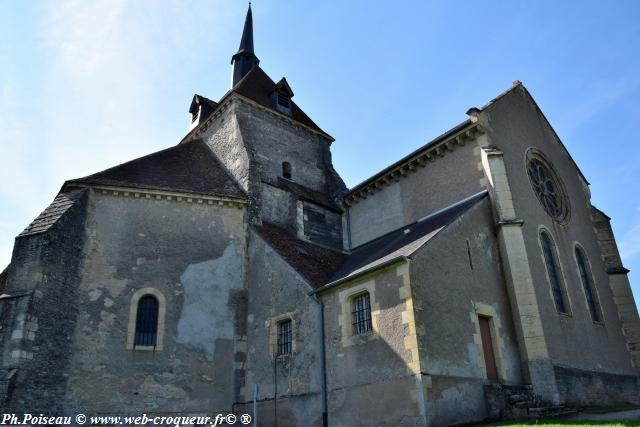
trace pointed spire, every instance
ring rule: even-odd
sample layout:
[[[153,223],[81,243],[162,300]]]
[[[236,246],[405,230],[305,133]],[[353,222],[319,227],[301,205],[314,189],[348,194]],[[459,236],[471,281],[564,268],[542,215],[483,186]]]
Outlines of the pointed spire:
[[[237,53],[243,52],[254,53],[253,40],[253,28],[252,15],[251,4],[249,1],[249,6],[246,17],[243,32],[239,49]]]
[[[232,87],[236,85],[253,67],[259,65],[259,60],[254,53],[253,34],[253,28],[251,4],[249,1],[249,6],[246,17],[243,31],[239,49],[233,56],[231,61],[232,65]]]

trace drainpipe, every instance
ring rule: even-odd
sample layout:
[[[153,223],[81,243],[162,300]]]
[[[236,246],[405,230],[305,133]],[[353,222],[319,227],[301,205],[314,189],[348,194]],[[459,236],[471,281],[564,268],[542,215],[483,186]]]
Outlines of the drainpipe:
[[[321,300],[317,296],[316,294],[312,294],[312,299],[319,304],[320,312],[320,321],[321,359],[321,383],[322,405],[322,423],[323,427],[328,427],[327,395],[326,361],[325,341],[324,318],[324,306]]]

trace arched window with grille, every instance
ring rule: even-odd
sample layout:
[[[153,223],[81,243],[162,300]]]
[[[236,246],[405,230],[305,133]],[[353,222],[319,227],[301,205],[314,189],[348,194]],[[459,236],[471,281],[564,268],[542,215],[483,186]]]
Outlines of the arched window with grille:
[[[136,322],[135,339],[134,346],[151,346],[155,347],[157,343],[158,314],[159,308],[158,300],[153,295],[146,295],[139,299]]]
[[[550,236],[545,230],[540,233],[540,238],[542,250],[548,277],[556,307],[559,313],[570,314],[568,299],[556,253],[555,246]]]
[[[163,349],[165,316],[166,312],[166,301],[164,295],[157,289],[150,287],[146,287],[135,292],[131,299],[130,305],[128,329],[126,348],[130,350],[143,350],[158,351]]]
[[[591,274],[588,265],[586,255],[580,247],[576,246],[575,251],[575,256],[579,274],[582,283],[591,317],[594,322],[602,322],[602,317],[597,294],[595,290]]]

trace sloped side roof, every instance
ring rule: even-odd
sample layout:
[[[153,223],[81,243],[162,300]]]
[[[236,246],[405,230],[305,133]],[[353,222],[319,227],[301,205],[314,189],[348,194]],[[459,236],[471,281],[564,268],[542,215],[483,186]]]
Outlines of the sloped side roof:
[[[421,219],[413,223],[379,237],[354,249],[345,261],[330,279],[330,283],[341,282],[349,278],[383,265],[395,259],[408,258],[416,251],[436,235],[445,227],[459,217],[471,207],[487,196],[487,190],[481,192]]]
[[[42,233],[50,229],[82,196],[87,189],[80,189],[59,194],[49,206],[37,217],[17,236],[18,238],[32,235]]]
[[[150,154],[86,177],[72,180],[67,183],[103,185],[182,192],[195,194],[236,198],[244,198],[245,194],[202,140],[194,140],[189,142]]]
[[[230,92],[235,92],[248,98],[263,106],[275,111],[275,107],[272,100],[271,95],[277,88],[277,84],[258,66],[256,66],[232,88]],[[292,101],[292,111],[291,118],[311,128],[326,134],[318,125],[314,122],[298,107],[296,103]]]
[[[396,260],[410,257],[449,224],[458,218],[489,194],[485,190],[408,225],[387,234],[356,248],[349,254],[328,249],[301,240],[293,233],[273,224],[265,223],[261,226],[254,226],[253,229],[293,268],[317,291],[324,289]]]
[[[264,107],[277,112],[274,104],[271,95],[277,88],[277,84],[258,66],[255,66],[232,88],[219,100],[212,112],[220,108],[231,94],[236,93],[249,99]],[[300,109],[296,103],[291,101],[291,119],[319,132],[332,142],[335,139],[324,131]],[[198,126],[193,129],[182,139],[181,144],[186,142],[195,132],[200,127]]]
[[[344,261],[347,256],[343,253],[323,248],[318,246],[298,239],[294,233],[279,227],[273,224],[263,223],[263,226],[254,226],[253,228],[263,240],[273,248],[276,252],[314,288],[318,288],[326,283],[336,270]]]

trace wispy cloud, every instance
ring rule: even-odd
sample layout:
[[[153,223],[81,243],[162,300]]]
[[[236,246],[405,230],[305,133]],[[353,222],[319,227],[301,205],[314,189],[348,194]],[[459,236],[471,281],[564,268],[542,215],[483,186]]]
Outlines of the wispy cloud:
[[[185,69],[203,74],[200,49],[212,57],[229,46],[223,46],[231,16],[245,12],[230,0],[168,0],[161,2],[142,0],[63,0],[34,5],[34,21],[6,22],[15,26],[10,33],[20,34],[21,45],[7,44],[7,64],[0,58],[1,71],[8,76],[0,81],[0,146],[3,165],[0,171],[0,270],[9,262],[14,237],[43,209],[49,204],[64,181],[90,174],[176,143],[182,129],[179,117],[168,116],[167,98],[176,85],[190,86]],[[184,111],[184,131],[187,126],[187,115]],[[188,103],[188,95],[180,102]]]
[[[636,89],[640,86],[640,78],[632,74],[630,75],[606,78],[597,80],[590,82],[585,82],[585,86],[580,92],[584,95],[580,103],[572,103],[571,107],[567,109],[559,119],[558,122],[563,124],[564,132],[569,132],[591,122],[594,118],[604,111],[614,106],[620,100]]]

